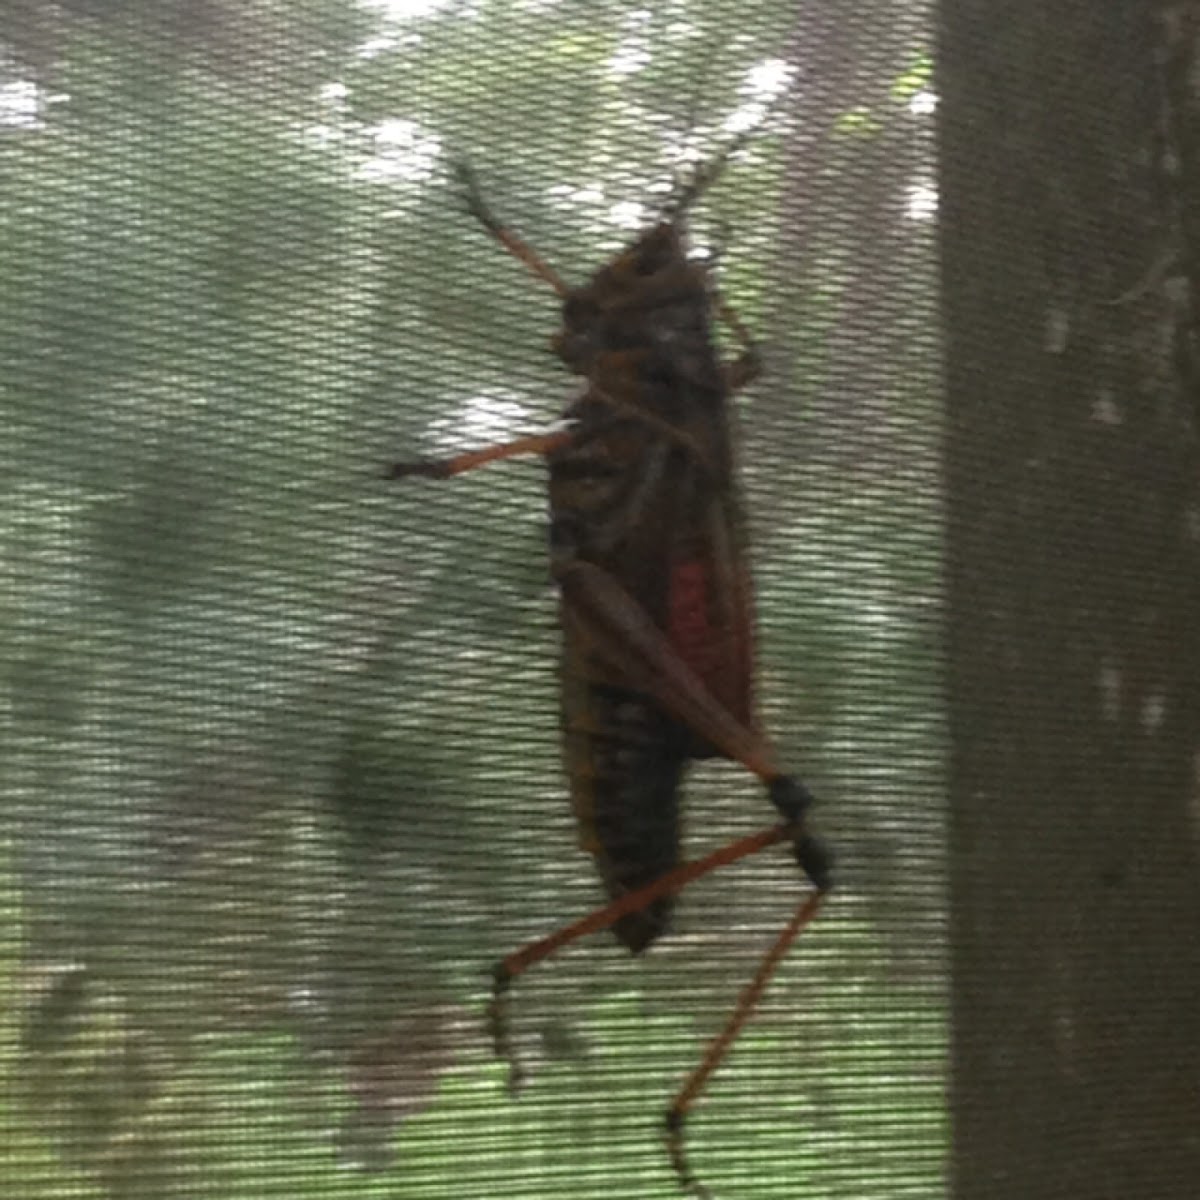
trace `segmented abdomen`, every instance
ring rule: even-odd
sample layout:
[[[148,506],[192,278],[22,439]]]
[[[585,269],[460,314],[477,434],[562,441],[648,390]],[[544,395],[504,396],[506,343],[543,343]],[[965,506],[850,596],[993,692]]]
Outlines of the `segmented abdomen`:
[[[652,382],[632,376],[616,394],[628,398],[622,406],[601,398],[614,393],[590,388],[566,413],[580,433],[567,447],[550,455],[551,567],[558,578],[568,578],[573,564],[584,562],[606,573],[644,613],[705,688],[739,720],[749,720],[749,595],[740,555],[738,515],[721,434],[701,438],[690,425],[664,427],[667,402],[648,403],[657,396]],[[609,896],[616,898],[655,881],[678,864],[680,851],[680,785],[687,760],[716,752],[647,693],[646,679],[631,679],[588,638],[586,621],[576,623],[564,612],[563,711],[566,766],[582,844],[595,858]],[[617,938],[635,953],[650,945],[667,927],[674,898],[664,897],[613,926]],[[679,381],[668,398],[720,424],[719,394],[693,394]]]
[[[679,789],[687,752],[678,727],[649,700],[627,689],[587,681],[564,665],[563,717],[566,764],[582,847],[594,855],[609,896],[614,899],[656,880],[677,864],[679,855]],[[617,938],[635,954],[644,949],[666,930],[673,905],[670,895],[620,919],[613,928]]]

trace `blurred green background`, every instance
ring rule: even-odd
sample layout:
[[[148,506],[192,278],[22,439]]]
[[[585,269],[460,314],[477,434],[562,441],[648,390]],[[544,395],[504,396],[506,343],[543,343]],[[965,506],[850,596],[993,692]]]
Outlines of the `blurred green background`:
[[[937,374],[927,13],[923,3],[864,4],[853,20],[761,0],[399,2],[180,0],[4,4],[0,36],[0,605],[0,939],[0,1192],[17,1197],[675,1196],[657,1131],[662,1110],[796,902],[801,880],[783,850],[698,885],[681,903],[675,934],[636,963],[598,936],[520,981],[512,1015],[533,1082],[515,1102],[483,1036],[482,1009],[492,961],[594,904],[600,891],[576,844],[557,749],[555,605],[544,554],[545,488],[538,464],[508,464],[438,487],[383,482],[391,458],[482,443],[553,420],[575,387],[547,351],[556,305],[465,216],[445,168],[449,153],[469,156],[494,207],[569,279],[582,279],[640,227],[676,174],[762,124],[695,217],[698,246],[721,246],[724,292],[764,344],[768,376],[738,401],[759,593],[762,710],[783,757],[822,796],[821,827],[841,849],[843,889],[794,953],[691,1124],[693,1165],[720,1196],[929,1198],[944,1194],[945,1002]],[[759,788],[732,767],[705,764],[686,786],[692,854],[771,820]]]

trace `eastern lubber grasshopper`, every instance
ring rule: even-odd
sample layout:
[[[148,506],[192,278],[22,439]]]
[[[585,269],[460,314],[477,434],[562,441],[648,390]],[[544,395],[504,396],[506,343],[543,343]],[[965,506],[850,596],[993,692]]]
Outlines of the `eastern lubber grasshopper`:
[[[497,1052],[510,1062],[514,1089],[521,1080],[508,1035],[504,1001],[513,979],[572,940],[608,926],[632,953],[641,952],[666,930],[675,894],[690,881],[775,843],[789,841],[815,891],[805,898],[742,995],[733,1015],[667,1110],[666,1125],[671,1157],[683,1185],[703,1194],[684,1161],[683,1136],[687,1112],[741,1028],[792,941],[816,913],[831,884],[831,856],[804,824],[812,798],[801,782],[781,772],[753,713],[752,597],[729,425],[729,397],[760,371],[754,343],[733,312],[716,297],[707,265],[687,257],[683,222],[689,207],[714,178],[728,154],[675,195],[656,223],[581,287],[571,288],[535,252],[493,217],[468,169],[458,168],[468,209],[499,242],[562,298],[562,325],[552,344],[565,366],[585,382],[558,425],[545,432],[446,459],[396,464],[388,475],[445,478],[519,453],[543,455],[549,467],[551,569],[561,593],[563,731],[566,767],[583,846],[594,855],[612,903],[506,958],[496,967],[491,1019]],[[764,782],[781,822],[692,863],[679,862],[679,788],[687,761],[717,756],[741,762]],[[713,313],[727,324],[741,347],[740,357],[725,365],[718,358],[710,327]]]

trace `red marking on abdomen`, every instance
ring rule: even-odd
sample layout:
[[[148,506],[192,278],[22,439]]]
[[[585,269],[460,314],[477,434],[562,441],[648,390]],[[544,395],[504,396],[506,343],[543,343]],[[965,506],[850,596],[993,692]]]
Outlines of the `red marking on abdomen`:
[[[711,592],[712,580],[708,563],[702,559],[674,563],[671,570],[667,610],[667,636],[677,653],[705,684],[710,692],[742,720],[747,719],[749,700],[749,630],[735,630],[713,624],[714,597]]]
[[[667,631],[671,643],[692,669],[703,676],[712,661],[712,633],[709,615],[708,576],[706,564],[702,561],[690,561],[673,564],[669,589]]]

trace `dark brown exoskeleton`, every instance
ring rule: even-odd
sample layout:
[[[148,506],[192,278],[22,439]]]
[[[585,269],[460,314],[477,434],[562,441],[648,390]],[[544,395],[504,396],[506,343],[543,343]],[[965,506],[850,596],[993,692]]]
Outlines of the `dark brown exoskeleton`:
[[[635,954],[665,932],[675,894],[690,881],[774,843],[789,841],[815,891],[804,899],[740,999],[734,1014],[669,1108],[666,1120],[671,1157],[684,1185],[702,1194],[683,1157],[683,1128],[688,1110],[754,1007],[776,966],[831,886],[831,855],[805,828],[811,797],[801,782],[781,772],[753,713],[752,597],[729,425],[729,396],[759,373],[754,344],[733,313],[715,297],[706,264],[688,259],[682,225],[687,208],[716,174],[721,163],[695,177],[657,222],[585,284],[571,289],[527,246],[493,218],[468,170],[460,168],[469,209],[498,240],[563,299],[563,326],[553,343],[559,357],[585,384],[553,430],[448,459],[397,464],[390,475],[444,478],[514,454],[541,454],[549,466],[551,565],[561,593],[563,724],[566,768],[582,843],[595,858],[612,902],[507,958],[496,967],[492,1021],[498,1052],[511,1062],[513,1087],[521,1080],[509,1041],[503,1003],[513,978],[572,940],[607,926]],[[718,756],[741,762],[764,782],[782,822],[691,863],[680,864],[680,784],[688,760]],[[727,366],[719,361],[710,329],[713,312],[729,325],[743,352]]]

